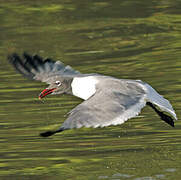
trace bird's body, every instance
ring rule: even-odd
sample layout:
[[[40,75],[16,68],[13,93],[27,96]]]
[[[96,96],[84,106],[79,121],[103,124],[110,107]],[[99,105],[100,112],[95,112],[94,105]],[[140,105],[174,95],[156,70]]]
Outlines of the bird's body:
[[[45,132],[40,135],[45,136],[49,136],[58,132],[72,128],[91,127],[102,127],[112,125],[122,124],[127,120],[139,114],[141,110],[146,104],[152,107],[161,118],[163,120],[172,126],[174,126],[174,120],[170,117],[173,117],[176,121],[177,117],[170,103],[158,93],[149,85],[139,80],[118,79],[113,77],[96,74],[81,74],[80,72],[73,70],[70,66],[66,66],[59,61],[55,62],[50,59],[44,60],[37,55],[33,56],[24,53],[24,59],[21,59],[16,53],[8,57],[10,61],[18,71],[28,78],[45,82],[49,84],[49,87],[42,91],[39,97],[40,99],[49,94],[60,94],[64,93],[71,94],[85,100],[70,112],[66,120],[58,130]],[[170,116],[163,113],[163,112],[167,112]]]

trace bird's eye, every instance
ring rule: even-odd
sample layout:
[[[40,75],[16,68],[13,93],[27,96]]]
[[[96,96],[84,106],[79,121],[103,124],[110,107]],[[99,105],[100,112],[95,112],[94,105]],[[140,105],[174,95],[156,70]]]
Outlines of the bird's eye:
[[[55,83],[58,87],[59,85],[60,87],[61,83],[60,81],[56,81]]]

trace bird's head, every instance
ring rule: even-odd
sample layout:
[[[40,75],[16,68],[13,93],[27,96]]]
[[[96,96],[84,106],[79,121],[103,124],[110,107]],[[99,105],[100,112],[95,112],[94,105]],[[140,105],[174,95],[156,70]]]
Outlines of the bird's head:
[[[39,95],[39,99],[41,99],[46,96],[50,94],[62,94],[66,93],[71,94],[72,90],[71,89],[71,85],[73,78],[67,77],[65,78],[57,76],[58,77],[54,77],[50,78],[46,81],[49,85],[47,88],[42,91]]]

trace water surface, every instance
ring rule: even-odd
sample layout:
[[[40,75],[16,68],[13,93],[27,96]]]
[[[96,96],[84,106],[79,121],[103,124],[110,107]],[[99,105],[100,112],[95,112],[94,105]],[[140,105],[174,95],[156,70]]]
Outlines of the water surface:
[[[66,131],[49,138],[40,138],[38,133],[51,129],[57,128],[66,118],[66,114],[83,100],[67,95],[59,96],[50,96],[42,101],[37,100],[38,94],[47,86],[43,83],[28,80],[15,72],[7,60],[7,55],[13,52],[21,53],[25,51],[33,54],[37,54],[57,60],[61,60],[65,63],[84,73],[94,72],[114,76],[118,78],[141,79],[149,83],[170,101],[180,120],[181,104],[180,90],[181,76],[181,26],[180,1],[174,0],[164,0],[156,1],[152,0],[104,1],[87,1],[55,0],[49,1],[1,0],[0,7],[0,85],[0,137],[0,179],[64,179],[83,180],[87,179],[136,180],[156,180],[161,179],[168,180],[172,179],[179,180],[181,176],[181,125],[180,121],[175,122],[176,127],[172,128],[162,121],[149,107],[145,107],[139,116],[128,121],[122,125],[96,129],[86,128]]]

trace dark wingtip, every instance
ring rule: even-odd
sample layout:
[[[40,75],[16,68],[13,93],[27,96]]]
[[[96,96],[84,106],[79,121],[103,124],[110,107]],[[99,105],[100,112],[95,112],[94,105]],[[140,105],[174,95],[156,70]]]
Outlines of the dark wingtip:
[[[11,53],[13,54],[9,54],[7,58],[8,58],[10,64],[12,64],[17,71],[26,77],[30,79],[34,79],[33,78],[35,74],[34,75],[31,71],[31,67],[27,65],[26,64],[24,60],[22,59],[21,58],[17,53]]]
[[[166,114],[165,114],[157,109],[152,103],[148,102],[147,101],[147,105],[148,105],[153,108],[155,112],[159,115],[161,119],[173,127],[176,127],[174,126],[174,122],[173,118]]]
[[[165,121],[167,123],[173,127],[175,127],[174,124],[174,120],[169,116],[163,113],[162,112],[160,116],[161,118],[161,119]]]
[[[24,58],[30,60],[28,61],[32,61],[32,56],[28,53],[24,51],[23,54],[23,56]]]
[[[7,58],[8,58],[8,59],[11,64],[15,64],[14,63],[17,59],[18,58],[20,57],[16,54],[18,53],[11,53],[13,54],[9,54]]]
[[[54,135],[56,133],[64,131],[65,129],[61,127],[60,129],[53,131],[48,131],[41,133],[40,132],[40,136],[44,137],[48,137]]]
[[[40,136],[44,137],[48,137],[56,133],[57,132],[51,131],[45,131],[47,132],[40,133]]]

